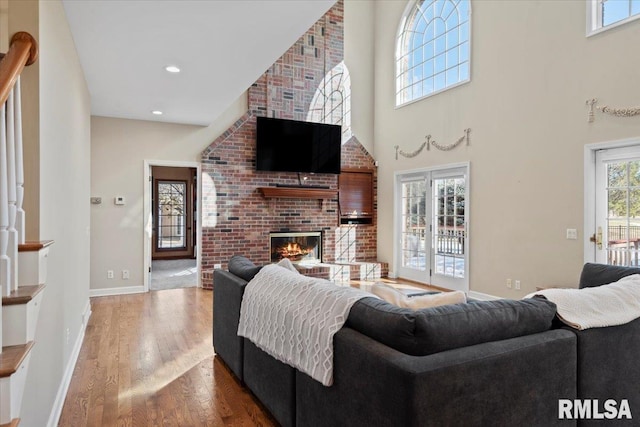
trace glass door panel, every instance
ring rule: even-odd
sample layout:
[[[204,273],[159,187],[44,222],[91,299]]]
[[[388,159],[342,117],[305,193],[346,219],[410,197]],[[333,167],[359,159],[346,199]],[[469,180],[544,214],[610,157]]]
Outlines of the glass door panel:
[[[157,214],[158,222],[157,245],[158,249],[183,249],[187,246],[185,238],[186,234],[186,193],[187,187],[186,182],[172,181],[158,181],[158,209]]]
[[[432,280],[433,284],[451,289],[466,290],[467,253],[466,248],[467,239],[466,222],[466,180],[465,175],[438,178],[434,176],[432,183],[432,198],[434,209],[432,245],[433,249],[434,265]]]
[[[428,274],[429,267],[428,262],[429,257],[427,244],[428,238],[429,215],[427,208],[428,184],[426,178],[422,176],[400,183],[400,203],[401,207],[400,220],[400,239],[401,243],[400,267],[402,276],[412,280],[424,281]]]

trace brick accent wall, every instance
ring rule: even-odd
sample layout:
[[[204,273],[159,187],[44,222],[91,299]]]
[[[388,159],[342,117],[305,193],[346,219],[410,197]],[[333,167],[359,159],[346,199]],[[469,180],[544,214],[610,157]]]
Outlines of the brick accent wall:
[[[248,92],[249,111],[240,118],[226,131],[210,144],[202,153],[202,187],[203,191],[202,210],[203,231],[202,246],[202,273],[204,286],[212,284],[212,273],[215,263],[225,268],[230,257],[236,254],[242,254],[258,264],[270,263],[269,248],[269,231],[323,231],[323,261],[334,262],[335,231],[339,224],[338,200],[266,199],[258,192],[257,187],[271,186],[277,183],[294,185],[298,184],[298,176],[294,173],[255,171],[256,116],[265,116],[305,121],[315,91],[327,72],[343,60],[343,6],[341,0],[304,35],[254,83]],[[353,136],[342,148],[342,163],[343,167],[374,168],[373,158]],[[376,259],[376,217],[375,212],[373,225],[357,226],[358,260],[371,261]],[[315,174],[306,183],[313,185],[326,185],[333,189],[338,189],[337,175]],[[377,174],[374,174],[374,195],[377,195]]]

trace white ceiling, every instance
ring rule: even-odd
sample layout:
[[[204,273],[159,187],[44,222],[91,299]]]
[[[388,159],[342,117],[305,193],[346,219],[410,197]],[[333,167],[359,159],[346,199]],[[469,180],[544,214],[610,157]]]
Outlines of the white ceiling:
[[[334,0],[157,0],[63,0],[66,13],[91,95],[92,115],[202,125],[209,125],[334,4]],[[169,74],[164,68],[168,65],[177,65],[182,71],[177,74]],[[164,111],[162,116],[151,115],[152,110]]]

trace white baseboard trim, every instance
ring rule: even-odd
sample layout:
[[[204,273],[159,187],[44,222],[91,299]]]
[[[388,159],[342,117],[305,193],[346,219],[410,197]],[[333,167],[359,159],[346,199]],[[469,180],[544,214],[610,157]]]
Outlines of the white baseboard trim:
[[[144,286],[131,286],[127,287],[108,288],[100,289],[89,289],[89,296],[92,297],[108,296],[130,294],[141,293],[145,292]]]
[[[55,427],[58,425],[61,414],[73,373],[82,345],[85,334],[87,324],[91,315],[91,308],[90,301],[88,299],[82,316],[83,321],[68,362],[62,379],[47,423],[47,427]]]
[[[497,300],[502,299],[502,298],[492,295],[474,291],[469,291],[468,293],[468,297],[471,298],[483,301]]]

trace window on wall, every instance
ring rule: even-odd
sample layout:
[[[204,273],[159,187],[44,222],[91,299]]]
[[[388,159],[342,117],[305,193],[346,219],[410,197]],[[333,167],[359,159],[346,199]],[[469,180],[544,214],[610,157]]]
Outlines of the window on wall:
[[[588,34],[594,34],[640,18],[640,0],[592,0],[588,2]]]
[[[470,0],[412,0],[407,7],[398,34],[396,50],[396,105],[399,106],[444,90],[470,80]]]
[[[344,144],[352,136],[351,127],[350,100],[350,79],[348,70],[343,61],[342,61],[326,74],[323,80],[319,85],[312,100],[307,116],[307,121],[341,125],[342,127],[342,143]]]

